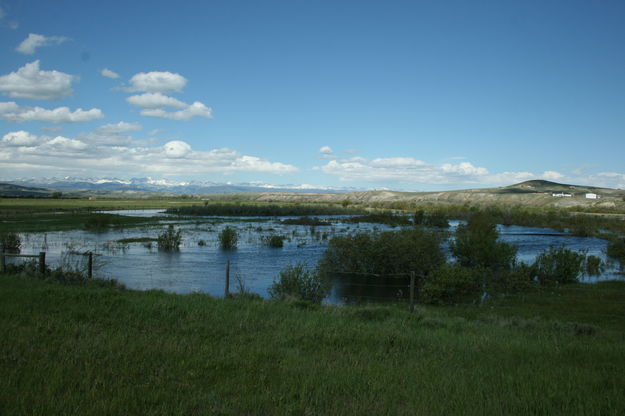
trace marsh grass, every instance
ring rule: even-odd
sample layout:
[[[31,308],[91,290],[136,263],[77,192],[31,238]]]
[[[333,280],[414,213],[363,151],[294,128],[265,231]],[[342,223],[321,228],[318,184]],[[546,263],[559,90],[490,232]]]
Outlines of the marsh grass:
[[[199,294],[180,296],[157,291],[136,292],[90,285],[61,285],[30,278],[0,276],[0,369],[0,407],[5,414],[431,414],[624,414],[625,363],[624,324],[623,284],[579,285],[563,291],[537,292],[523,297],[499,299],[488,307],[419,308],[415,314],[393,307],[305,307],[295,304],[239,299],[215,299]]]

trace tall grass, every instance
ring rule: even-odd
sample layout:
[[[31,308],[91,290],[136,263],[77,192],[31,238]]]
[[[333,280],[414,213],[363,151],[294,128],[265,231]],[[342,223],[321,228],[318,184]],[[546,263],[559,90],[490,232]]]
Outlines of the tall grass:
[[[491,307],[420,308],[415,314],[392,307],[301,308],[301,304],[226,299],[218,300],[202,295],[171,295],[158,291],[136,292],[90,286],[66,286],[25,278],[0,276],[0,409],[6,415],[31,414],[389,414],[398,415],[431,414],[624,414],[625,364],[624,323],[623,284],[575,286],[569,290],[505,299]]]

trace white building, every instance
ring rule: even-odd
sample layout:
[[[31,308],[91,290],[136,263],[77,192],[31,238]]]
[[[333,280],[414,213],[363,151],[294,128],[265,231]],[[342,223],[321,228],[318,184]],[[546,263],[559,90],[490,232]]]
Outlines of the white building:
[[[559,192],[561,193],[552,193],[552,196],[555,197],[572,197],[572,194],[566,193],[565,193]]]
[[[593,193],[586,193],[585,196],[586,199],[599,199],[600,197],[600,195]]]

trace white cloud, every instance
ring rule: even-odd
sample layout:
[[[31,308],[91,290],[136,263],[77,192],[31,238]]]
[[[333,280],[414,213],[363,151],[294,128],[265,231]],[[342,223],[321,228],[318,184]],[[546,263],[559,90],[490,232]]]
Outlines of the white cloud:
[[[333,149],[329,146],[322,146],[319,150],[319,152],[323,154],[328,155],[333,153]]]
[[[37,142],[37,136],[33,135],[25,131],[21,130],[14,132],[10,132],[4,135],[2,139],[2,143],[9,146],[23,146],[27,147],[35,145]]]
[[[57,45],[69,40],[69,38],[60,36],[46,36],[38,34],[30,33],[26,39],[20,43],[20,44],[15,50],[21,53],[31,55],[35,53],[37,48],[50,45]]]
[[[151,109],[145,109],[140,112],[141,115],[169,119],[175,120],[188,121],[194,117],[198,116],[208,118],[212,118],[212,109],[204,105],[202,102],[197,101],[184,109],[173,112],[168,112],[161,108]]]
[[[475,166],[468,162],[463,162],[457,165],[449,164],[438,165],[427,163],[423,161],[409,157],[402,157],[380,158],[370,160],[360,157],[354,157],[340,160],[332,160],[317,169],[331,175],[338,176],[342,181],[392,182],[402,184],[411,183],[420,184],[477,183],[490,174],[487,169]]]
[[[139,91],[148,92],[154,92],[167,93],[179,91],[183,89],[187,82],[186,78],[176,73],[152,71],[153,72],[135,74],[129,81],[131,85],[127,90],[133,92]]]
[[[108,124],[101,126],[96,129],[96,132],[104,134],[116,134],[133,131],[137,131],[142,129],[141,124],[137,123],[131,123],[122,121],[114,124]]]
[[[78,77],[54,70],[50,71],[39,70],[39,59],[23,66],[16,71],[6,75],[0,76],[0,93],[8,96],[12,98],[22,98],[39,100],[58,99],[72,95],[73,91],[71,87],[72,81],[77,80]]]
[[[61,136],[58,136],[53,139],[47,142],[46,142],[45,146],[54,148],[56,150],[62,152],[73,152],[85,150],[88,147],[87,144],[79,140],[66,138]]]
[[[107,68],[103,68],[105,69],[100,70],[100,74],[105,77],[113,79],[116,79],[120,77],[117,73]]]
[[[158,92],[156,93],[146,93],[138,95],[133,95],[126,98],[126,100],[130,105],[146,108],[153,109],[166,107],[183,109],[189,107],[189,105],[179,100]]]
[[[564,175],[558,172],[554,171],[545,171],[541,176],[545,179],[551,181],[555,181],[560,180],[565,177],[564,176]]]
[[[100,109],[95,108],[88,110],[84,110],[80,108],[72,111],[67,107],[60,107],[50,110],[39,107],[24,106],[20,106],[13,102],[0,102],[0,119],[11,122],[23,122],[36,121],[54,123],[78,123],[91,121],[97,119],[105,117]]]
[[[170,141],[163,146],[164,152],[166,156],[174,158],[181,158],[187,155],[191,152],[191,146],[186,143],[182,141]]]
[[[90,133],[81,134],[74,139],[60,136],[53,138],[45,136],[36,137],[26,132],[14,132],[7,135],[0,143],[0,169],[6,169],[17,174],[26,174],[55,175],[63,172],[68,174],[113,175],[171,175],[232,174],[239,172],[249,172],[279,174],[289,174],[298,170],[295,166],[278,162],[273,162],[254,156],[242,154],[232,149],[225,148],[202,151],[193,150],[187,142],[178,140],[168,142],[161,146],[141,145],[130,136],[120,132],[135,129],[136,125],[131,127],[132,123],[104,125]]]

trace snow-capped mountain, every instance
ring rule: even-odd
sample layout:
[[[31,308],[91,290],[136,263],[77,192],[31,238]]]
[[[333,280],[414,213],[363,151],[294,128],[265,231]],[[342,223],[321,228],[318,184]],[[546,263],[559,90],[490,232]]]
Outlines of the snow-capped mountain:
[[[23,178],[8,180],[0,180],[0,182],[21,186],[58,189],[59,190],[129,191],[148,192],[163,192],[181,194],[237,193],[254,192],[302,192],[325,193],[336,193],[363,190],[352,188],[324,187],[305,184],[297,185],[277,185],[262,183],[221,183],[205,181],[174,181],[165,179],[141,178],[122,179],[114,178],[80,178],[67,176],[60,178]]]

